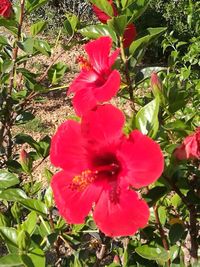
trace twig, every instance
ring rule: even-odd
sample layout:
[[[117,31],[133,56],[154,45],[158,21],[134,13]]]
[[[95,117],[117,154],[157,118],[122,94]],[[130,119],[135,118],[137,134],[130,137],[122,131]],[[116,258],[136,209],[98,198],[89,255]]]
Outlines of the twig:
[[[120,40],[120,45],[121,57],[124,64],[124,72],[126,79],[126,83],[128,86],[128,88],[130,99],[132,103],[132,107],[133,111],[135,111],[135,107],[133,99],[133,90],[132,83],[129,73],[128,66],[128,62],[127,58],[125,54],[123,42],[123,37],[120,37],[119,42]]]
[[[198,261],[198,242],[197,240],[198,236],[197,219],[196,213],[196,209],[194,205],[192,205],[189,210],[190,216],[190,231],[191,243],[190,254],[192,263],[194,263]]]
[[[169,177],[163,175],[163,177],[168,183],[171,187],[179,196],[188,209],[189,211],[189,221],[190,219],[189,231],[191,240],[191,244],[190,255],[192,259],[193,262],[197,262],[198,260],[198,240],[197,242],[198,234],[196,208],[194,204],[190,203],[186,197],[184,196],[175,183],[173,183]]]
[[[154,207],[154,211],[157,227],[158,229],[160,234],[163,246],[168,253],[169,251],[169,246],[166,236],[159,218],[158,210],[158,206],[156,204]],[[170,259],[167,261],[167,265],[170,267],[171,263]]]
[[[16,41],[19,42],[21,39],[22,23],[23,23],[24,15],[24,10],[25,0],[21,0],[20,5],[21,5],[20,9],[20,13],[18,29],[17,39],[15,42],[15,47],[13,49],[13,66],[10,79],[9,90],[9,94],[11,95],[14,82],[14,78],[16,69],[16,64],[18,52],[18,44],[17,46]]]
[[[48,72],[55,62],[62,56],[63,52],[62,50],[61,54],[60,52],[57,57],[53,60],[44,73],[38,80],[38,82],[42,82],[45,78],[47,76]],[[69,39],[67,43],[67,46],[69,44],[74,36],[73,34]]]

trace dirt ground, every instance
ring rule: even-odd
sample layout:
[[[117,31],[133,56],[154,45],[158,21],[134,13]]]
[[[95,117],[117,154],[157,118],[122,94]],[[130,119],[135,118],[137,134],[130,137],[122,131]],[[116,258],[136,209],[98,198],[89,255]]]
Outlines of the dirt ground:
[[[71,102],[71,97],[67,97],[67,94],[66,94],[68,86],[73,79],[79,72],[79,67],[76,60],[79,55],[83,53],[82,47],[79,44],[68,51],[66,51],[59,45],[58,47],[53,49],[52,57],[48,58],[42,55],[38,56],[36,62],[35,60],[30,62],[28,68],[33,72],[37,72],[40,68],[40,72],[45,71],[51,63],[55,61],[57,62],[61,61],[67,64],[70,70],[67,72],[59,85],[55,85],[54,87],[62,86],[64,88],[49,92],[49,93],[40,95],[39,98],[35,98],[30,104],[30,106],[35,117],[34,121],[31,121],[26,124],[20,126],[14,127],[14,133],[16,134],[23,133],[31,135],[37,142],[46,135],[52,136],[55,132],[58,126],[68,118],[75,116]],[[52,167],[49,157],[43,161],[41,165],[34,170],[33,177],[37,177],[38,180],[43,179],[44,168],[47,168],[54,172],[55,172],[55,168]],[[29,145],[22,146],[28,151],[30,151]],[[33,164],[36,166],[41,162],[38,161]],[[16,149],[20,150],[21,146]]]

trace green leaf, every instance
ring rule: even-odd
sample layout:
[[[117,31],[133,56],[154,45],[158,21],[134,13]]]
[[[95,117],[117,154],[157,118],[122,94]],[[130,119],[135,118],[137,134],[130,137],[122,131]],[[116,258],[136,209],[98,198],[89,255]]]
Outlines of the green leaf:
[[[148,135],[153,138],[155,137],[159,127],[158,115],[159,111],[159,100],[160,99],[156,98],[140,109],[136,115],[135,120],[135,124],[136,128],[140,130],[143,134]]]
[[[123,36],[125,28],[126,28],[127,22],[127,17],[124,15],[120,15],[122,16],[114,17],[110,20],[108,22],[108,26],[112,27],[116,33],[120,36]]]
[[[170,248],[170,258],[172,262],[177,256],[178,256],[180,248],[180,246],[176,245],[172,246]]]
[[[27,197],[24,191],[20,189],[6,189],[0,193],[0,199],[10,201],[20,201],[22,199],[27,199]]]
[[[3,45],[8,45],[8,41],[7,40],[4,36],[0,36],[0,44]]]
[[[27,37],[29,38],[24,38],[24,40],[20,42],[17,42],[18,47],[25,52],[30,55],[33,54],[34,43],[34,39],[31,37]]]
[[[45,267],[46,266],[45,263],[45,256],[43,250],[40,249],[40,248],[36,248],[34,249],[29,253],[28,254],[28,255],[31,259],[35,267],[37,266],[41,267]]]
[[[37,221],[37,213],[35,211],[31,211],[28,215],[26,220],[24,221],[22,225],[22,229],[26,230],[30,235],[30,237],[33,233],[36,227]]]
[[[44,200],[47,207],[49,208],[53,207],[53,202],[54,204],[53,197],[53,193],[51,187],[48,187],[45,193]]]
[[[5,243],[9,243],[10,244],[13,246],[18,247],[17,242],[17,232],[15,228],[7,227],[0,227],[0,234]]]
[[[50,184],[53,174],[51,171],[46,168],[44,170],[44,175],[48,183],[49,184]]]
[[[146,48],[150,43],[156,39],[166,31],[166,28],[162,27],[158,28],[149,28],[142,34],[145,34],[146,35],[142,37],[133,41],[129,48],[130,55],[131,53],[134,58],[138,54],[139,50]]]
[[[36,9],[47,3],[48,0],[26,0],[25,2],[26,4],[25,9],[26,7],[26,12],[30,13]]]
[[[11,94],[13,100],[17,100],[17,101],[25,98],[27,94],[27,90],[22,90],[18,92],[12,92],[12,96]]]
[[[11,173],[5,170],[0,170],[0,190],[8,188],[17,184],[19,184],[20,180],[19,182],[18,176],[17,178],[13,173]]]
[[[144,54],[145,50],[148,45],[159,37],[166,29],[167,28],[148,28],[142,35],[142,37],[139,37],[138,35],[138,39],[134,40],[131,44],[129,48],[129,52],[132,56],[131,61],[131,66],[134,67],[135,67],[136,64],[140,62]]]
[[[16,118],[16,124],[19,124],[17,125],[27,123],[29,121],[34,119],[36,117],[30,112],[22,111]]]
[[[112,38],[113,42],[117,43],[117,38],[115,32],[107,25],[90,25],[92,26],[88,26],[84,28],[83,28],[80,30],[79,31],[82,35],[90,39],[96,39],[102,36],[110,36]]]
[[[38,213],[43,214],[41,215],[46,215],[48,212],[46,205],[41,201],[36,199],[20,199],[19,202],[28,209],[35,211]]]
[[[31,34],[34,36],[35,36],[44,30],[46,26],[47,22],[46,21],[42,21],[43,20],[36,22],[37,23],[31,25],[30,30]]]
[[[21,259],[25,267],[35,267],[35,266],[32,261],[30,257],[28,255],[24,254],[22,254],[21,257]]]
[[[69,68],[64,62],[58,62],[52,66],[51,67],[48,72],[48,77],[52,84],[57,84],[64,76],[64,75]]]
[[[41,221],[40,227],[39,225],[38,230],[41,236],[44,238],[48,235],[50,235],[52,233],[50,225],[48,221],[45,221],[41,216],[39,217]]]
[[[171,199],[171,201],[172,205],[176,208],[182,204],[182,201],[179,195],[178,194],[174,194]]]
[[[10,225],[9,217],[4,215],[1,211],[0,214],[0,226],[6,227]]]
[[[173,224],[170,229],[169,233],[169,237],[171,244],[174,244],[181,239],[183,235],[185,230],[182,224],[176,223],[177,224]]]
[[[37,151],[43,158],[44,156],[44,158],[48,156],[49,154],[51,139],[47,134],[45,137],[41,139],[38,143],[40,147],[41,148]]]
[[[69,35],[73,35],[77,28],[78,23],[79,25],[79,20],[77,16],[73,14],[70,13],[66,15],[67,17],[68,18],[64,21],[63,26],[64,24],[64,28]]]
[[[0,26],[2,26],[6,28],[7,29],[16,36],[17,36],[18,30],[18,23],[16,21],[9,19],[10,20],[3,18],[5,17],[0,16]]]
[[[66,19],[63,23],[64,30],[64,34],[65,32],[71,36],[73,35],[73,32],[72,27],[68,19]]]
[[[175,120],[177,121],[171,122],[163,126],[164,128],[168,130],[179,131],[182,129],[186,129],[187,127],[187,126],[184,121],[179,120]]]
[[[23,265],[21,258],[20,260],[20,256],[17,254],[9,254],[0,258],[0,266],[3,267],[15,267],[19,266],[22,267],[22,263]]]
[[[129,22],[129,23],[134,21],[140,17],[145,11],[147,9],[148,5],[150,2],[150,0],[122,0],[122,5],[123,9],[122,10],[123,14],[125,14],[130,17]]]
[[[35,39],[34,44],[34,48],[38,51],[44,55],[48,56],[48,58],[51,54],[51,48],[49,44],[45,40]]]
[[[40,150],[40,146],[30,135],[24,134],[19,134],[15,136],[15,142],[18,144],[22,144],[27,143],[32,147],[38,152]]]
[[[163,248],[159,246],[160,247],[154,247],[146,245],[145,245],[138,247],[135,249],[136,253],[140,255],[142,257],[149,260],[162,261],[167,262],[169,259],[169,253]]]
[[[149,190],[147,194],[144,197],[147,202],[148,202],[149,206],[153,206],[157,201],[167,193],[168,189],[166,187],[162,186],[157,186]]]
[[[165,207],[163,206],[159,206],[158,211],[159,219],[161,224],[164,225],[165,225],[165,224],[167,217],[167,212]]]
[[[96,6],[101,10],[107,14],[108,15],[112,17],[113,15],[113,9],[109,2],[106,0],[90,0],[90,2]]]

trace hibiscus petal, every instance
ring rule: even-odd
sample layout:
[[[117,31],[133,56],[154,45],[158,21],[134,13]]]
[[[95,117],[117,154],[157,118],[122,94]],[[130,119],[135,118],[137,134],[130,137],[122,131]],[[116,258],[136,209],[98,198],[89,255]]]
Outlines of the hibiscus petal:
[[[96,15],[101,22],[105,24],[106,23],[109,18],[110,20],[110,16],[108,15],[96,6],[94,5],[92,5],[93,10]]]
[[[113,52],[109,58],[109,67],[113,67],[112,66],[115,62],[115,61],[117,58],[120,52],[120,48],[117,49]]]
[[[143,135],[140,131],[134,130],[130,135],[129,139],[123,142],[117,154],[118,159],[119,159],[124,167],[124,171],[126,178],[133,187],[138,188],[148,185],[153,182],[159,178],[163,171],[164,165],[164,161],[162,152],[158,144],[147,136]]]
[[[75,111],[78,116],[81,116],[89,111],[97,105],[97,101],[98,102],[93,93],[93,89],[91,88],[86,88],[82,90],[77,92],[74,97],[72,103],[73,101],[73,104]]]
[[[106,36],[105,37],[101,37],[98,39],[90,42],[85,45],[85,49],[89,57],[89,60],[93,68],[99,73],[103,70],[107,69],[109,68],[109,64],[108,59],[109,61],[109,55],[111,48],[112,44],[112,40],[110,37]]]
[[[82,70],[80,74],[76,77],[70,86],[67,92],[67,96],[68,95],[73,92],[75,93],[81,90],[86,89],[90,87],[94,87],[95,86],[95,82],[98,78],[98,76],[94,71],[90,70],[87,71],[83,70]]]
[[[59,126],[56,133],[53,137],[51,142],[50,155],[51,162],[56,166],[65,169],[69,169],[77,171],[78,173],[87,168],[86,152],[84,140],[81,134],[81,128],[79,123],[70,119]]]
[[[92,204],[98,199],[101,192],[102,188],[98,186],[94,183],[89,185],[85,190],[81,192],[76,190],[71,190],[70,187],[74,173],[67,171],[61,171],[54,175],[51,182],[51,186],[53,191],[55,202],[61,216],[63,216],[68,223],[78,224],[83,223],[85,218],[88,214],[92,208]]]
[[[107,105],[102,105],[91,111],[82,118],[82,132],[83,134],[87,139],[95,141],[99,143],[108,144],[115,142],[119,142],[119,140],[122,135],[122,130],[125,120],[125,118],[122,112],[118,109],[110,104],[105,104]]]
[[[93,10],[96,15],[101,22],[105,24],[107,21],[107,20],[111,18],[109,15],[108,15],[103,11],[96,6],[94,5],[92,5]],[[111,5],[113,10],[114,16],[117,16],[118,14],[117,10],[112,0],[107,0],[107,2]]]
[[[94,94],[96,98],[99,102],[103,102],[108,101],[117,94],[118,91],[120,87],[120,73],[116,70],[114,70],[109,76],[107,81],[105,82],[103,86],[94,88]]]
[[[134,40],[135,40],[137,33],[135,25],[132,23],[128,25],[125,30],[123,37],[124,40],[123,41],[124,48],[125,48],[129,47]]]
[[[124,236],[133,235],[139,228],[143,228],[147,224],[149,216],[149,210],[148,206],[145,201],[138,198],[138,194],[131,190],[123,188],[120,192],[118,202],[113,202],[110,197],[110,191],[108,190],[102,192],[98,202],[97,203],[94,212],[94,219],[96,223],[100,230],[108,236],[112,237],[119,236]]]

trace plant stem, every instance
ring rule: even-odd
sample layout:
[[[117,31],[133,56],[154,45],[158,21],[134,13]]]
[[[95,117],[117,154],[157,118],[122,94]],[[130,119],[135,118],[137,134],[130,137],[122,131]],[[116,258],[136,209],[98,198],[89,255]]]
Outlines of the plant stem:
[[[198,233],[197,222],[196,209],[194,205],[191,205],[189,210],[190,218],[190,230],[191,245],[190,254],[191,258],[191,262],[194,263],[198,261],[198,240],[197,242]]]
[[[16,70],[16,64],[18,52],[18,45],[15,43],[18,42],[21,40],[21,35],[22,27],[24,16],[24,12],[25,0],[21,0],[20,5],[20,15],[19,19],[18,32],[13,49],[13,67],[11,73],[9,88],[9,94],[11,95],[14,82],[14,78]]]
[[[169,251],[169,245],[167,240],[167,236],[166,238],[165,233],[159,218],[158,210],[158,206],[156,204],[154,207],[154,211],[157,227],[160,234],[163,246],[168,253]],[[171,263],[170,258],[167,262],[167,266],[169,266],[170,267]]]
[[[190,222],[189,226],[189,230],[191,242],[190,254],[192,262],[197,262],[198,260],[198,240],[197,242],[198,235],[197,218],[197,214],[195,205],[189,202],[187,198],[184,196],[175,183],[173,183],[169,177],[165,176],[162,177],[168,182],[168,183],[171,187],[179,196],[183,202],[186,206],[189,212],[189,218]]]
[[[124,64],[124,72],[126,79],[126,83],[128,86],[128,88],[130,99],[132,103],[132,108],[135,112],[135,109],[133,99],[133,91],[132,82],[129,74],[128,65],[127,56],[126,58],[123,42],[123,37],[120,37],[120,45],[121,57]]]
[[[123,44],[123,37],[120,37],[119,39],[120,45],[121,57],[125,65],[126,65],[127,60],[126,57]]]
[[[52,215],[52,210],[50,207],[49,212],[49,221],[52,232],[55,232],[55,229]]]

